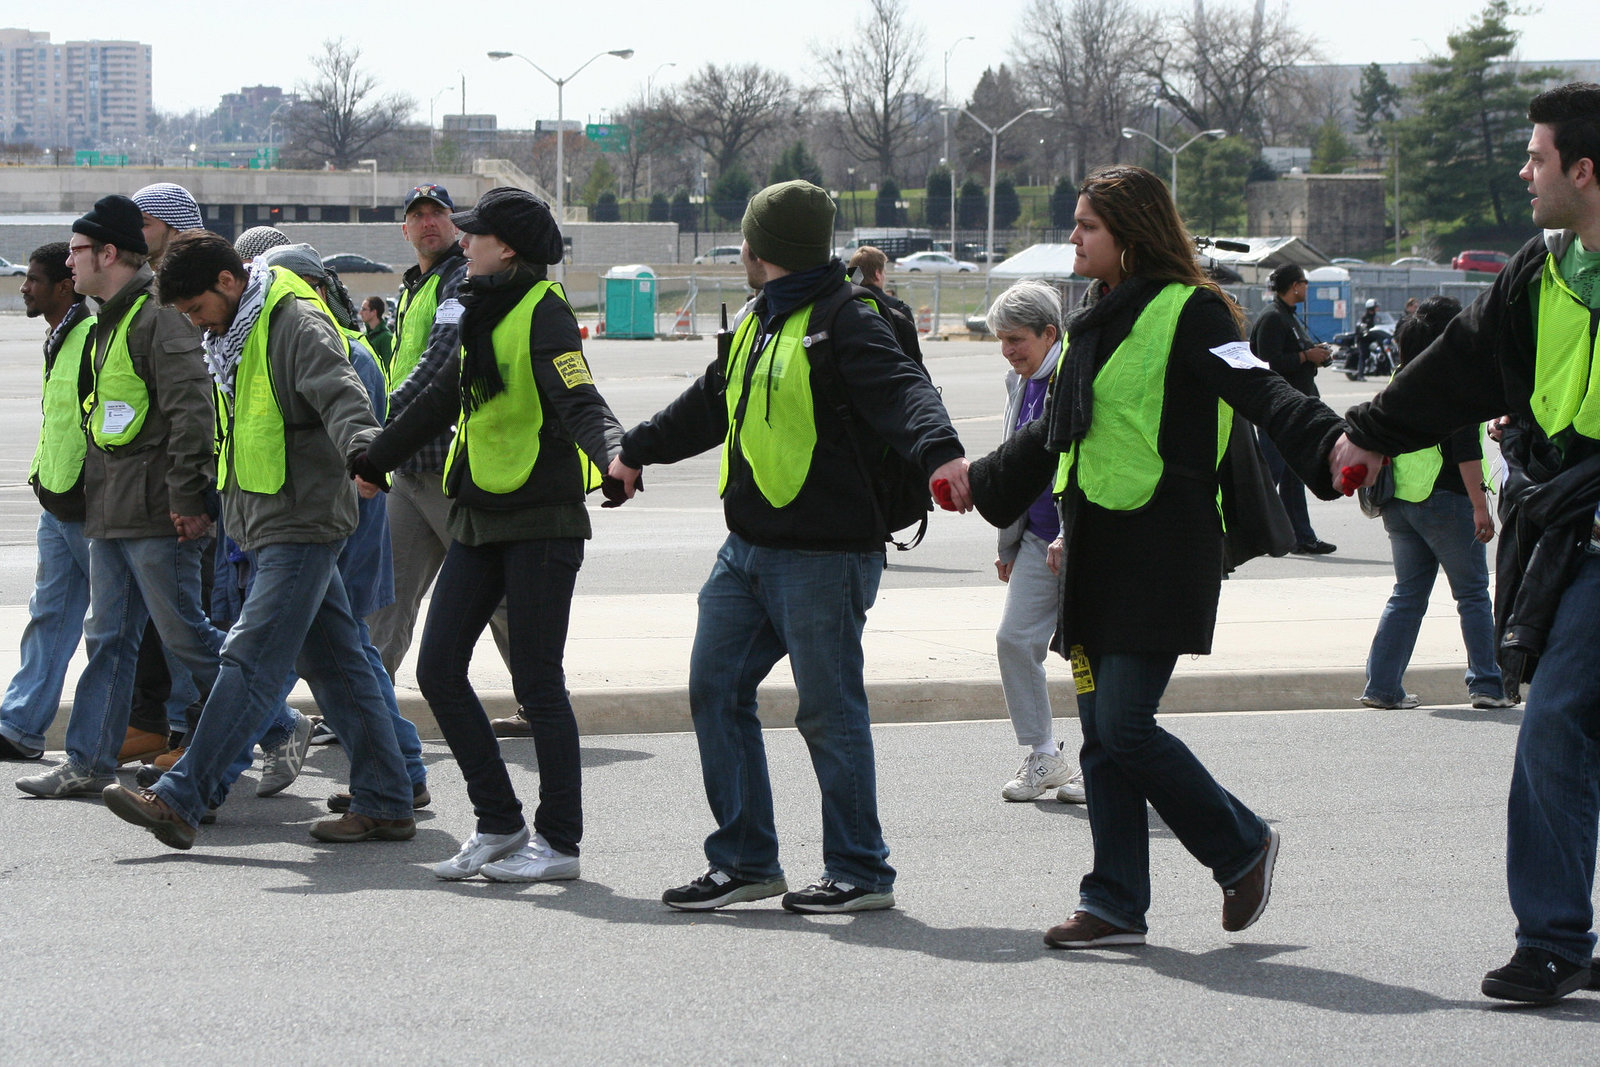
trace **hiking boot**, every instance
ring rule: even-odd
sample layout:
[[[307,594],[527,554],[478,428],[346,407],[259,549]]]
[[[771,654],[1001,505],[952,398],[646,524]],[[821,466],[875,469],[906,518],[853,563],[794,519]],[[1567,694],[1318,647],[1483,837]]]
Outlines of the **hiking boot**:
[[[117,759],[119,767],[134,762],[141,762],[166,752],[168,747],[166,734],[148,731],[129,726]]]
[[[786,879],[782,876],[766,881],[741,879],[711,866],[703,875],[685,885],[666,890],[662,896],[662,903],[679,910],[712,910],[731,904],[762,899],[783,894],[788,890]]]
[[[322,841],[332,843],[351,843],[371,840],[398,841],[410,840],[416,835],[415,819],[380,819],[361,814],[348,812],[339,818],[325,820],[315,823],[310,829],[311,836]]]
[[[171,769],[182,757],[186,751],[186,747],[178,747],[156,756],[149,761],[149,765],[163,773]]]
[[[1035,799],[1049,790],[1066,784],[1074,775],[1075,769],[1063,753],[1063,745],[1058,743],[1054,754],[1030,752],[1021,763],[1013,779],[1002,788],[1002,797],[1008,801],[1018,802]]]
[[[352,794],[348,792],[340,792],[330,796],[326,803],[329,810],[336,813],[343,813],[349,810],[352,800]],[[431,795],[425,783],[413,783],[413,810],[427,807],[431,802]]]
[[[536,833],[528,844],[501,859],[483,865],[480,871],[488,880],[499,882],[531,882],[576,879],[580,874],[580,861],[578,856],[561,853],[553,849],[540,834]]]
[[[876,892],[825,876],[801,890],[785,894],[781,904],[786,910],[799,913],[839,913],[890,909],[896,905],[892,890]]]
[[[437,878],[447,880],[462,880],[477,874],[485,864],[501,859],[520,849],[529,842],[529,830],[525,826],[515,833],[502,835],[473,833],[452,858],[434,865],[433,871]]]
[[[1224,930],[1231,932],[1242,931],[1256,922],[1266,907],[1269,899],[1273,872],[1279,848],[1280,835],[1276,829],[1269,826],[1266,839],[1262,846],[1262,858],[1241,878],[1224,889],[1222,924]]]
[[[1058,949],[1078,949],[1122,945],[1143,945],[1146,941],[1145,933],[1117,927],[1096,915],[1077,909],[1068,920],[1047,930],[1044,935],[1044,942],[1048,947]]]
[[[148,790],[131,791],[117,783],[106,787],[102,793],[106,807],[119,818],[148,830],[159,840],[170,847],[182,850],[191,849],[196,837],[196,829],[190,825],[158,795]]]
[[[98,794],[115,781],[115,777],[109,774],[97,775],[67,760],[39,774],[21,778],[16,781],[17,788],[26,793],[43,798],[59,798]]]
[[[1059,787],[1056,793],[1056,799],[1063,803],[1086,804],[1086,789],[1082,770],[1078,769],[1066,783]]]
[[[1509,963],[1486,974],[1481,987],[1483,994],[1492,998],[1528,1003],[1551,1003],[1577,990],[1591,988],[1594,975],[1593,967],[1580,966],[1544,950],[1530,947],[1518,947]]]
[[[305,760],[313,725],[308,717],[297,712],[293,731],[283,742],[266,753],[257,789],[257,797],[270,797],[287,788],[299,775]]]

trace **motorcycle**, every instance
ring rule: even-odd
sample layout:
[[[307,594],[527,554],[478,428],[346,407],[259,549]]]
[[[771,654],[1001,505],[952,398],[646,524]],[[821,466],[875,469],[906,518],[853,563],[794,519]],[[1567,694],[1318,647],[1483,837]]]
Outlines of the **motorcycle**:
[[[1391,329],[1381,325],[1336,334],[1332,340],[1333,350],[1329,365],[1341,368],[1350,381],[1364,381],[1369,375],[1387,377],[1392,374],[1396,364],[1397,350]]]

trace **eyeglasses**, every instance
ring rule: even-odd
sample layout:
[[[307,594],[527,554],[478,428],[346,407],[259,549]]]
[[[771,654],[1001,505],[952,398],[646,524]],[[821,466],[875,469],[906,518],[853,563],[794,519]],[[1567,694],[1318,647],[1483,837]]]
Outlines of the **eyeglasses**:
[[[68,251],[69,257],[85,251],[92,251],[94,245],[90,244],[82,244],[78,245],[69,245]]]

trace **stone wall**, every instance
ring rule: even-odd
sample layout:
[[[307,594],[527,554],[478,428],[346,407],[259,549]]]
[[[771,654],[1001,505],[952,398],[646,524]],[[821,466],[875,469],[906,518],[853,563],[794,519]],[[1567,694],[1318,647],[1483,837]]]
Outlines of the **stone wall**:
[[[1304,239],[1327,257],[1358,256],[1383,249],[1386,234],[1384,178],[1379,175],[1320,175],[1292,174],[1271,182],[1252,182],[1246,186],[1247,236],[1296,236]]]

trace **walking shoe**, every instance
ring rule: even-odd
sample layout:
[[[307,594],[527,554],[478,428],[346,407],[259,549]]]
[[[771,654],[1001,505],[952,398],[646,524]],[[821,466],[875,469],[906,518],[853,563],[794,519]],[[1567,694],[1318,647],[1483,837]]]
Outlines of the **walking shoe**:
[[[522,715],[522,708],[519,707],[515,715],[492,719],[490,723],[494,734],[498,738],[522,738],[531,737],[533,733],[531,723]]]
[[[311,716],[313,727],[309,740],[310,745],[323,745],[340,743],[337,737],[321,716]]]
[[[166,734],[147,731],[130,726],[127,731],[117,759],[119,767],[134,762],[141,762],[166,752],[168,747]]]
[[[1067,782],[1059,787],[1056,793],[1056,799],[1063,803],[1086,804],[1086,790],[1084,782],[1083,772],[1080,768]]]
[[[170,847],[182,850],[191,849],[196,837],[196,829],[190,825],[158,795],[148,790],[132,791],[117,783],[105,787],[102,794],[106,807],[119,818],[148,830],[159,840]]]
[[[1146,943],[1145,933],[1117,927],[1096,915],[1077,909],[1068,920],[1051,928],[1045,932],[1043,939],[1047,947],[1059,949],[1078,949],[1122,945],[1142,945]]]
[[[361,814],[347,813],[339,818],[314,823],[310,829],[311,836],[325,842],[336,843],[352,843],[370,840],[401,841],[409,840],[416,835],[415,819],[380,819]]]
[[[1481,987],[1483,994],[1493,998],[1528,1003],[1548,1003],[1556,1001],[1574,991],[1591,987],[1594,974],[1592,967],[1579,966],[1543,949],[1519,946],[1508,964],[1486,974]]]
[[[161,777],[166,772],[150,763],[140,765],[134,775],[136,784],[141,788],[150,789]]]
[[[1398,702],[1385,702],[1373,697],[1363,695],[1358,702],[1367,707],[1382,710],[1404,710],[1416,708],[1420,705],[1420,700],[1416,695],[1407,693]]]
[[[1280,835],[1275,828],[1269,827],[1266,840],[1262,847],[1262,858],[1241,878],[1224,889],[1222,924],[1224,930],[1231,932],[1242,931],[1256,922],[1266,907],[1269,899],[1274,867],[1279,849]]]
[[[896,905],[892,890],[876,892],[825,876],[801,890],[784,894],[782,905],[786,910],[799,913],[838,913],[890,909]]]
[[[349,810],[352,800],[352,794],[348,792],[340,792],[330,796],[326,803],[329,810],[336,813],[343,813]],[[417,783],[412,786],[413,794],[413,810],[427,807],[431,802],[431,795],[425,783]]]
[[[460,880],[472,877],[486,864],[503,858],[520,849],[529,842],[529,831],[525,826],[515,833],[502,835],[474,833],[464,842],[455,856],[434,866],[433,871],[437,878],[447,880]]]
[[[781,875],[772,880],[762,881],[743,879],[710,866],[706,872],[686,885],[668,889],[662,894],[662,903],[679,910],[712,910],[731,904],[762,899],[784,894],[788,889],[786,879]]]
[[[1030,752],[1021,763],[1014,778],[1001,789],[1004,800],[1016,802],[1031,800],[1040,796],[1048,790],[1064,785],[1074,777],[1075,769],[1063,753],[1063,743],[1058,743],[1054,754]]]
[[[1317,539],[1297,544],[1291,548],[1291,552],[1297,554],[1318,555],[1336,552],[1336,545]]]
[[[1508,709],[1516,706],[1519,702],[1508,697],[1502,696],[1495,696],[1485,693],[1471,694],[1471,706],[1475,709]]]
[[[11,761],[22,761],[35,760],[41,758],[44,750],[35,750],[25,748],[0,735],[0,760]]]
[[[493,882],[531,882],[576,879],[580,874],[580,857],[555,851],[540,834],[535,833],[529,843],[501,859],[481,865],[480,873]]]
[[[266,753],[257,789],[257,797],[270,797],[284,790],[299,776],[305,760],[313,726],[309,717],[296,712],[295,728],[286,740]]]
[[[16,781],[17,788],[26,793],[42,798],[59,798],[98,794],[107,786],[115,781],[115,777],[109,774],[97,775],[68,761],[64,761],[37,775],[20,778]]]
[[[154,757],[148,764],[163,773],[173,768],[186,752],[186,747],[177,747]]]

